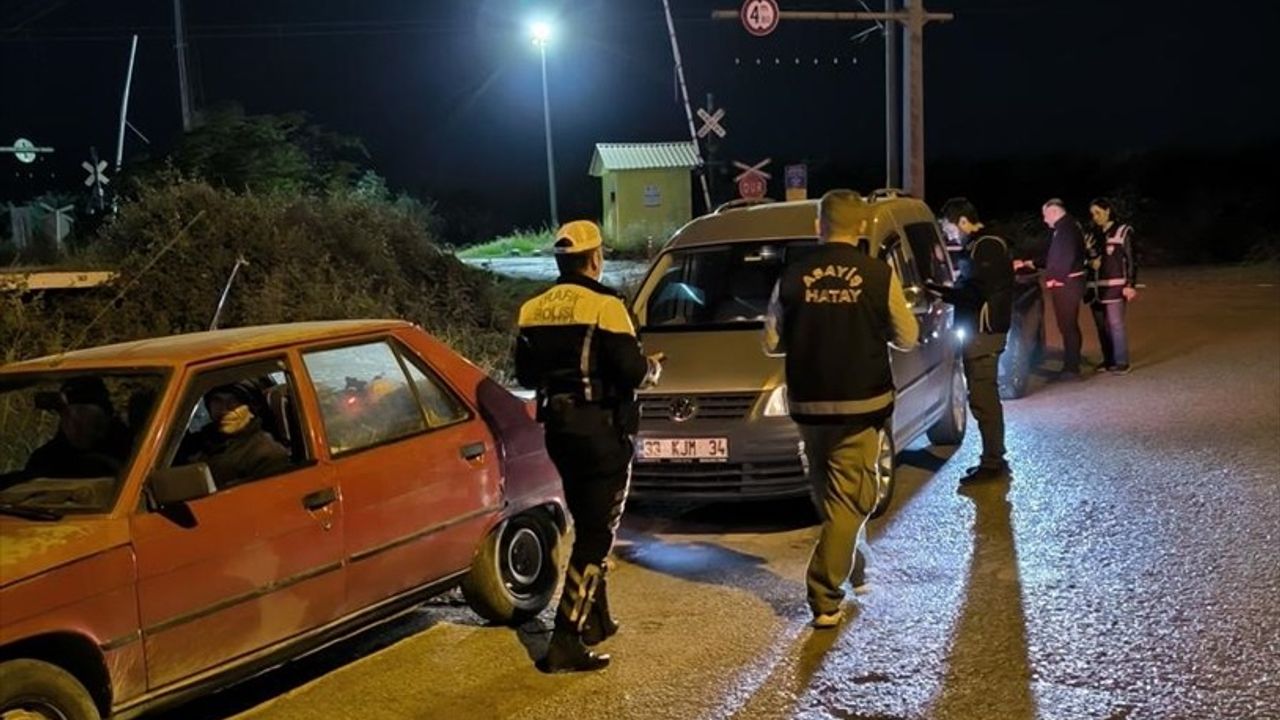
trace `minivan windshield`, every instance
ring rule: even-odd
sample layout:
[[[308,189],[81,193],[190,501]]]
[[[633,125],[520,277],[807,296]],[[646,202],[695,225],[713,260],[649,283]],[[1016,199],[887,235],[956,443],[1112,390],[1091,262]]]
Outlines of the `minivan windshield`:
[[[773,288],[787,262],[818,247],[815,239],[744,241],[672,250],[658,259],[646,284],[649,292],[641,295],[644,301],[637,311],[643,330],[655,332],[762,326]]]
[[[51,511],[56,514],[106,512],[111,508],[143,432],[164,386],[164,376],[159,372],[74,371],[70,372],[0,376],[0,507],[15,510],[6,514],[20,514],[21,510]]]

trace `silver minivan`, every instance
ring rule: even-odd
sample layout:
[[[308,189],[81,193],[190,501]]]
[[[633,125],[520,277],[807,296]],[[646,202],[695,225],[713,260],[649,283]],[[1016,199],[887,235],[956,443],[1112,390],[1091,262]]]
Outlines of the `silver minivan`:
[[[668,358],[660,387],[640,394],[641,420],[631,487],[633,497],[670,500],[757,500],[807,496],[809,492],[801,435],[788,414],[783,359],[764,354],[761,331],[771,291],[787,261],[816,247],[817,201],[797,201],[727,209],[695,219],[678,231],[654,260],[632,303],[646,352],[664,352]],[[925,433],[936,444],[959,444],[966,428],[966,391],[951,308],[923,290],[925,279],[950,285],[953,270],[934,216],[922,201],[881,190],[865,200],[866,226],[874,252],[894,268],[921,327],[921,343],[910,352],[889,351],[898,396],[890,430],[881,434],[877,481],[880,497],[876,514],[885,512],[892,496],[896,448],[905,448]]]

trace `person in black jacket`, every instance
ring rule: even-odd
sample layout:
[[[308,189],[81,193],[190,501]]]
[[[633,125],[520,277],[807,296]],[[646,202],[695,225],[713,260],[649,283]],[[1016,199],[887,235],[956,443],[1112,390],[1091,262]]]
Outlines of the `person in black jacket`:
[[[1063,340],[1064,350],[1063,366],[1058,378],[1064,380],[1074,380],[1080,377],[1082,338],[1079,322],[1079,311],[1084,297],[1086,252],[1084,235],[1077,220],[1068,213],[1062,200],[1054,198],[1046,202],[1042,208],[1043,221],[1052,231],[1052,238],[1044,256],[1035,260],[1020,261],[1020,265],[1043,268],[1045,272],[1045,286],[1051,299],[1057,324]]]
[[[69,478],[89,478],[105,476],[117,476],[124,466],[132,445],[131,433],[116,416],[107,386],[100,377],[73,377],[62,384],[58,399],[59,426],[54,438],[31,453],[24,471],[24,477]]]
[[[622,295],[598,282],[604,266],[600,228],[588,221],[574,221],[558,229],[554,249],[560,276],[553,288],[529,300],[520,308],[515,359],[517,379],[522,386],[536,391],[538,420],[543,424],[548,454],[561,475],[567,505],[574,522],[575,538],[548,652],[536,664],[542,672],[590,671],[606,667],[610,658],[588,650],[617,632],[618,626],[609,613],[605,580],[606,563],[624,507],[638,422],[637,388],[657,384],[663,356],[644,356]]]
[[[964,334],[963,360],[971,408],[982,436],[983,448],[979,464],[968,469],[960,482],[965,483],[1008,478],[1008,467],[1005,455],[1003,410],[998,389],[999,356],[1005,350],[1005,340],[1011,324],[1014,282],[1013,265],[1006,242],[1002,238],[986,232],[975,206],[965,198],[952,198],[942,208],[943,222],[949,232],[962,235],[968,261],[953,287],[929,283],[929,288],[955,307],[956,325]]]
[[[208,465],[216,487],[221,490],[282,472],[290,468],[292,464],[291,453],[264,428],[259,414],[264,403],[257,388],[249,380],[216,387],[204,395],[204,403],[213,421],[196,436],[197,450],[189,462],[203,462]]]
[[[807,570],[807,595],[816,628],[836,628],[843,618],[844,581],[850,580],[856,592],[865,587],[865,557],[855,546],[860,527],[878,502],[875,474],[880,435],[893,413],[895,393],[888,352],[890,342],[904,350],[916,346],[920,328],[906,301],[900,280],[887,263],[871,255],[870,239],[861,234],[874,217],[874,209],[852,190],[833,190],[821,198],[817,221],[820,248],[788,264],[775,287],[766,318],[764,349],[769,355],[785,354],[785,374],[789,413],[801,430],[815,504],[821,510],[823,524]]]
[[[1103,355],[1103,361],[1098,370],[1114,375],[1124,375],[1130,373],[1130,365],[1125,317],[1127,304],[1137,297],[1136,283],[1137,267],[1135,258],[1132,227],[1118,220],[1109,200],[1099,197],[1090,203],[1090,213],[1098,234],[1093,262],[1096,266],[1095,291],[1091,307]]]

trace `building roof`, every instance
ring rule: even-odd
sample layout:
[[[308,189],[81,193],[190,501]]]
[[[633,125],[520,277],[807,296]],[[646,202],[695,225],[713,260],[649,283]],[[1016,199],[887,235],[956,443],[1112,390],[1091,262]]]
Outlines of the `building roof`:
[[[100,367],[151,367],[183,365],[193,362],[247,352],[328,339],[337,339],[371,332],[411,326],[407,322],[391,320],[355,320],[349,321],[307,322],[236,328],[155,338],[97,347],[0,366],[0,371],[43,371],[67,368]]]
[[[595,148],[589,171],[592,176],[599,177],[607,171],[679,168],[693,169],[699,166],[698,156],[692,142],[665,142],[663,143],[598,143]]]

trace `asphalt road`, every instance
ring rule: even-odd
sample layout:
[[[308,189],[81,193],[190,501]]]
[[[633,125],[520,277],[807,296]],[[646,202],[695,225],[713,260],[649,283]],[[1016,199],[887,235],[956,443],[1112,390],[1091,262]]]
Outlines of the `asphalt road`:
[[[896,509],[872,525],[871,592],[851,604],[852,616],[838,631],[812,631],[804,598],[803,571],[815,532],[804,505],[631,507],[618,546],[613,598],[624,632],[610,643],[614,666],[594,676],[542,676],[532,667],[549,634],[536,623],[517,631],[486,627],[449,596],[371,633],[173,712],[171,718],[282,720],[477,718],[993,718],[1020,720],[1031,718],[1280,718],[1280,272],[1273,270],[1152,271],[1130,315],[1136,370],[1128,377],[1093,377],[1079,384],[1037,385],[1027,398],[1007,404],[1014,482],[958,493],[955,478],[977,456],[976,432],[956,452],[917,447],[904,453]]]

